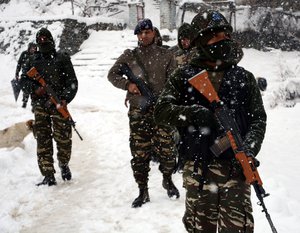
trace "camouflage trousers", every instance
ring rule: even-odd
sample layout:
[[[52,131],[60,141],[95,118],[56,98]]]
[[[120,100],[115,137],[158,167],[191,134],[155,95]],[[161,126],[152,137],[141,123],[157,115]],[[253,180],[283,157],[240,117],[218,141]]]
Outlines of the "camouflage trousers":
[[[148,174],[150,170],[150,164],[151,156],[155,154],[157,157],[160,164],[159,169],[164,176],[171,176],[175,168],[176,162],[177,149],[175,143],[173,135],[174,129],[169,127],[159,126],[154,122],[153,115],[153,109],[148,110],[146,113],[141,112],[141,110],[137,109],[131,108],[128,113],[129,118],[130,132],[130,138],[129,138],[132,157],[131,161],[131,165],[136,183],[138,184],[139,188],[146,188],[148,181]]]
[[[252,214],[252,208],[250,196],[251,190],[250,185],[246,184],[243,174],[241,173],[233,177],[231,173],[232,166],[230,161],[220,160],[213,160],[210,164],[205,178],[206,181],[203,186],[203,190],[199,190],[199,182],[201,174],[201,163],[196,176],[192,175],[194,168],[194,162],[190,161],[186,162],[183,175],[184,187],[186,188],[185,213],[183,217],[183,222],[187,231],[191,233],[216,233],[218,229],[218,233],[253,233],[254,227],[254,222]]]
[[[44,176],[56,173],[54,167],[53,150],[53,139],[55,140],[57,149],[57,157],[59,164],[59,166],[64,165],[69,163],[71,156],[72,141],[71,139],[72,135],[71,126],[56,110],[50,112],[46,109],[40,106],[35,106],[34,110],[35,120],[34,131],[35,137],[37,141],[37,155],[38,165],[42,175]]]

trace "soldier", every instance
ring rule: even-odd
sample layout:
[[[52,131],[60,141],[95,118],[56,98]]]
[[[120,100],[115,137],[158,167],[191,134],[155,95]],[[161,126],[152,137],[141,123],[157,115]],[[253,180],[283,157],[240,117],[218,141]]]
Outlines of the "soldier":
[[[28,44],[28,46],[27,50],[23,51],[20,56],[18,60],[17,66],[16,68],[15,77],[18,82],[19,80],[19,72],[20,72],[22,67],[25,63],[28,58],[33,55],[37,52],[37,46],[36,44],[31,42],[31,43]],[[26,108],[29,97],[29,95],[23,92],[23,96],[22,103],[23,101],[22,107],[25,108]]]
[[[144,81],[156,97],[160,94],[169,74],[173,71],[176,65],[172,55],[168,50],[158,46],[154,42],[155,33],[150,19],[144,19],[138,23],[133,33],[137,35],[139,46],[132,50],[125,50],[123,54],[119,57],[108,73],[108,80],[116,87],[127,91],[127,98],[130,104],[128,115],[130,128],[130,147],[132,156],[131,165],[134,177],[139,189],[139,195],[132,203],[132,208],[140,207],[145,203],[150,201],[148,190],[148,174],[150,170],[150,160],[153,153],[156,153],[160,163],[159,168],[163,175],[163,186],[167,191],[168,196],[179,198],[179,193],[172,180],[172,175],[175,165],[176,148],[173,139],[172,128],[158,125],[154,122],[153,113],[154,104],[150,105],[146,105],[145,97],[141,95],[141,91],[136,84],[130,81],[122,75],[120,68],[123,63],[127,64],[136,77]]]
[[[153,29],[155,33],[154,43],[158,45],[159,46],[160,46],[164,48],[169,48],[169,47],[168,45],[164,45],[163,43],[163,39],[158,28],[156,27],[153,28]]]
[[[178,42],[176,46],[171,47],[170,49],[174,54],[178,66],[180,67],[188,63],[189,62],[196,51],[193,47],[191,43],[194,35],[193,30],[190,24],[186,23],[183,23],[178,29],[178,34],[177,38]]]
[[[187,231],[195,233],[223,233],[227,232],[234,233],[253,233],[254,226],[250,193],[250,185],[246,183],[242,170],[234,156],[232,149],[228,148],[222,153],[215,155],[210,149],[211,145],[223,146],[217,143],[216,139],[225,133],[214,115],[214,108],[209,101],[189,84],[188,79],[205,69],[208,73],[209,78],[223,103],[230,109],[238,125],[243,141],[243,148],[247,156],[256,156],[260,149],[264,137],[266,125],[266,116],[260,92],[253,74],[236,64],[242,59],[243,52],[236,42],[231,38],[232,28],[223,15],[216,11],[202,11],[194,17],[191,24],[196,29],[196,36],[193,42],[197,49],[197,54],[189,64],[175,71],[169,79],[155,107],[154,115],[157,122],[180,128],[184,159],[184,167],[183,178],[186,191],[186,207],[183,222]]]
[[[44,177],[43,181],[36,185],[46,185],[51,186],[56,184],[53,156],[53,138],[57,146],[57,157],[61,171],[62,180],[71,180],[72,175],[68,164],[71,157],[72,139],[71,126],[68,122],[68,119],[64,119],[62,115],[57,111],[56,107],[49,100],[49,96],[39,82],[34,80],[27,76],[26,72],[34,66],[40,74],[42,74],[46,82],[56,93],[61,102],[61,104],[65,106],[71,102],[77,93],[78,83],[69,55],[65,53],[57,52],[55,48],[55,44],[50,31],[45,28],[41,28],[36,35],[36,41],[39,49],[38,53],[27,61],[23,69],[21,80],[22,91],[31,95],[35,121],[34,129],[37,142],[37,156],[39,168]]]
[[[196,52],[196,47],[195,49],[192,45],[192,41],[194,34],[193,28],[192,28],[190,24],[186,23],[183,23],[178,29],[177,41],[178,41],[177,45],[173,46],[169,48],[174,54],[175,59],[177,63],[177,67],[181,67],[189,63],[192,58]],[[180,134],[177,130],[174,134],[178,150],[178,154],[177,171],[181,173],[183,168],[183,156],[181,152],[181,149]]]
[[[157,27],[153,27],[154,33],[155,31],[154,43],[158,46],[163,46],[163,43],[161,35],[159,29]]]

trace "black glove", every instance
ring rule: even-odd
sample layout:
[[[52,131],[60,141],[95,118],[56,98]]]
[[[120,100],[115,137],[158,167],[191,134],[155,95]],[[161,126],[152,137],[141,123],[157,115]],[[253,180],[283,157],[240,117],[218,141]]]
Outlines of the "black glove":
[[[216,119],[212,111],[205,107],[200,105],[193,105],[192,107],[196,108],[190,113],[192,114],[191,119],[193,119],[193,125],[203,127],[215,127],[216,125]]]
[[[46,94],[46,92],[44,88],[43,87],[39,87],[35,90],[35,94],[38,96],[42,96]]]

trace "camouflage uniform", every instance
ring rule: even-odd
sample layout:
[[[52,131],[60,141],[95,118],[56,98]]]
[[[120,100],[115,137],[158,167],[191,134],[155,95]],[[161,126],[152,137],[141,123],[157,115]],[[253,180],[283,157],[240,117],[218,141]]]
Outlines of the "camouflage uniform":
[[[178,28],[178,32],[177,41],[178,41],[177,45],[176,45],[168,49],[173,52],[175,57],[176,62],[178,67],[181,67],[187,64],[192,58],[195,54],[196,53],[196,49],[191,46],[188,48],[183,48],[181,41],[181,39],[186,38],[192,41],[193,37],[193,31],[190,24],[186,23],[184,23]]]
[[[190,24],[186,23],[183,23],[178,29],[177,41],[177,45],[174,46],[168,49],[174,54],[174,56],[176,61],[177,67],[182,67],[188,64],[196,53],[196,48],[192,47],[192,43],[188,48],[184,48],[181,41],[183,39],[189,39],[191,44],[193,37],[193,30]],[[177,145],[178,151],[177,167],[176,168],[177,171],[182,172],[183,166],[183,156],[181,152],[180,137],[180,133],[176,129],[175,136],[175,140]]]
[[[42,175],[47,176],[55,173],[53,155],[53,139],[55,140],[57,147],[57,157],[60,166],[64,164],[68,164],[71,158],[72,140],[71,125],[67,121],[67,119],[64,119],[58,111],[53,109],[51,110],[47,108],[38,105],[34,107],[35,125],[34,123],[35,132],[35,136],[37,140],[37,149],[38,165]]]
[[[127,92],[127,100],[129,100],[130,108],[128,113],[130,129],[130,146],[132,157],[131,164],[135,180],[140,189],[147,188],[150,158],[154,153],[158,156],[160,164],[159,169],[164,175],[170,178],[175,166],[176,149],[172,133],[173,129],[167,126],[160,126],[155,123],[153,117],[153,106],[145,108],[144,102],[144,97]],[[108,80],[115,86],[126,91],[129,80],[121,74],[119,68],[122,63],[126,63],[135,75],[135,76],[145,81],[156,97],[159,95],[167,79],[167,77],[174,69],[176,64],[174,60],[171,52],[164,48],[160,47],[154,43],[146,47],[139,46],[133,50],[125,50],[123,54],[119,57],[108,73]],[[147,80],[142,69],[137,63],[137,55],[144,65],[149,80]]]
[[[197,54],[188,65],[176,70],[169,79],[156,104],[154,114],[156,121],[160,123],[177,127],[181,135],[181,144],[185,162],[183,175],[184,185],[186,189],[186,207],[183,222],[188,232],[199,233],[248,233],[252,233],[254,228],[250,195],[250,186],[246,182],[241,168],[234,156],[232,149],[228,148],[218,156],[214,155],[210,149],[217,138],[226,134],[213,113],[213,106],[210,105],[208,100],[189,84],[187,80],[205,69],[208,71],[208,76],[223,103],[230,109],[238,125],[243,142],[243,149],[248,156],[256,156],[260,149],[264,137],[266,125],[266,116],[260,92],[253,74],[237,65],[243,55],[242,51],[233,40],[225,40],[217,43],[222,44],[222,48],[229,48],[223,53],[222,63],[211,62],[204,62],[208,59],[206,53],[201,48],[197,46]],[[213,17],[218,20],[223,19],[218,12]],[[206,24],[205,20],[201,18],[200,23]],[[213,49],[218,46],[212,44]],[[221,32],[224,27],[220,27]]]
[[[37,37],[44,33],[52,43],[44,50],[42,48],[40,52],[27,61],[23,69],[22,77],[21,81],[24,92],[31,94],[33,108],[35,119],[34,132],[37,142],[37,150],[38,164],[42,175],[46,177],[53,176],[54,172],[55,174],[53,155],[53,146],[52,137],[55,141],[57,146],[57,157],[60,167],[67,166],[71,157],[72,139],[71,126],[68,122],[68,119],[64,119],[62,115],[57,111],[56,107],[49,100],[49,96],[45,93],[39,94],[35,91],[41,87],[39,83],[26,75],[27,71],[33,67],[35,67],[40,74],[42,74],[45,81],[54,91],[60,100],[65,100],[67,104],[71,102],[77,93],[78,83],[70,58],[67,54],[58,52],[55,51],[54,42],[51,34],[48,30],[43,28],[37,33]]]
[[[160,162],[159,170],[166,176],[171,176],[174,169],[175,165],[174,155],[176,154],[174,143],[172,135],[173,129],[169,127],[163,126],[159,126],[154,122],[153,115],[153,108],[149,109],[146,113],[142,113],[141,110],[134,108],[130,108],[129,112],[128,112],[130,128],[130,145],[132,156],[131,164],[136,182],[138,183],[139,188],[143,188],[147,187],[148,179],[148,173],[150,170],[149,164],[151,157],[151,153],[155,153],[157,155]],[[143,127],[140,126],[142,121]]]
[[[193,174],[194,170],[194,161],[189,161],[185,163],[183,177],[184,185],[187,191],[186,194],[186,210],[183,218],[183,222],[188,232],[216,233],[217,224],[219,232],[226,233],[240,232],[247,233],[253,232],[254,228],[250,195],[251,192],[250,185],[246,184],[243,176],[239,175],[233,177],[231,173],[232,167],[231,161],[220,161],[217,159],[213,159],[210,163],[208,170],[205,175],[206,179],[204,184],[202,190],[199,190],[199,180],[201,180],[202,171],[199,167],[197,176]],[[201,163],[199,165],[201,168]]]

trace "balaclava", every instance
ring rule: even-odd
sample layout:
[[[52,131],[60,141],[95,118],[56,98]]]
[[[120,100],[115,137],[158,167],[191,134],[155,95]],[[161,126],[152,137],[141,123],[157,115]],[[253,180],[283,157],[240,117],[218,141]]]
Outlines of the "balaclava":
[[[42,54],[47,54],[51,53],[55,51],[55,43],[52,36],[50,31],[49,30],[45,28],[41,28],[37,33],[36,36],[36,40],[39,50]]]
[[[240,47],[237,42],[231,39],[224,39],[213,44],[207,45],[207,43],[216,33],[221,32],[225,32],[229,38],[231,38],[232,28],[224,16],[220,13],[216,11],[207,10],[199,13],[194,17],[191,24],[195,31],[195,37],[193,41],[193,45],[197,48],[202,60],[208,61],[216,63],[217,67],[227,67],[230,65],[235,65],[242,59],[243,53]]]
[[[193,29],[191,25],[187,23],[183,23],[178,29],[178,36],[177,34],[178,45],[182,50],[183,48],[181,44],[181,39],[185,38],[190,39],[191,42],[193,39],[194,34]]]

